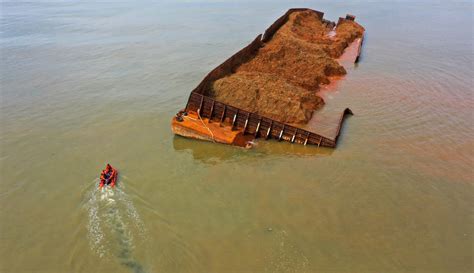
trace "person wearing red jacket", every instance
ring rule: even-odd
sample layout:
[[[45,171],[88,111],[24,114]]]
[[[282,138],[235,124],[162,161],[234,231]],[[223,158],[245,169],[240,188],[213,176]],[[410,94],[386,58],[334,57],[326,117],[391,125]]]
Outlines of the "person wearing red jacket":
[[[115,185],[117,175],[117,171],[109,164],[107,164],[105,169],[101,172],[100,178],[100,182],[99,187],[101,188],[105,186],[105,185],[109,185],[112,187],[116,186]]]

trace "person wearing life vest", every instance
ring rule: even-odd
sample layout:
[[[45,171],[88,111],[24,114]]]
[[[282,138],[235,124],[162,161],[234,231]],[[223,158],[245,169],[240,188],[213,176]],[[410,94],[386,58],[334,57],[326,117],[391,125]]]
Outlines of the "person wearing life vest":
[[[112,187],[114,187],[117,174],[117,171],[109,164],[107,164],[105,169],[101,172],[100,178],[100,182],[99,187],[101,188],[105,186],[105,185],[109,185]]]
[[[102,171],[100,177],[100,182],[99,187],[102,188],[105,184],[105,171]]]
[[[110,182],[107,183],[110,184],[113,188],[115,184],[116,170],[114,169],[113,168],[110,174],[109,179]]]
[[[102,171],[100,177],[100,182],[99,187],[103,187],[104,185],[108,185],[110,180],[111,176],[110,172],[112,168],[110,164],[107,164],[105,170]]]

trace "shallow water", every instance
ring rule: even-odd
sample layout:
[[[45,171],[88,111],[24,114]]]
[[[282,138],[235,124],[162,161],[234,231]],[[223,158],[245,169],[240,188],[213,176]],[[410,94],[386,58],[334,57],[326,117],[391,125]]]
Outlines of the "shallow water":
[[[472,2],[369,2],[353,1],[349,3],[269,1],[232,4],[219,1],[153,2],[77,1],[1,1],[1,87],[0,272],[473,272],[473,161]],[[273,142],[259,142],[256,149],[248,150],[174,137],[170,130],[170,119],[184,104],[189,93],[210,70],[253,39],[289,8],[297,6],[323,10],[329,20],[352,12],[367,30],[361,60],[338,85],[337,91],[326,93],[327,111],[348,106],[356,114],[346,120],[337,150]],[[119,183],[114,195],[106,197],[95,188],[98,174],[107,161],[120,170]]]

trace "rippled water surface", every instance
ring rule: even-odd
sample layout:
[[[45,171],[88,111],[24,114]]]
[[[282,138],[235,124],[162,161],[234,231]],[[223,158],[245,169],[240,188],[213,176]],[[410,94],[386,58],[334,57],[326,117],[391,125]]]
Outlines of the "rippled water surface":
[[[390,272],[473,272],[473,71],[473,2],[416,1],[396,2],[362,1],[285,2],[273,1],[229,3],[221,1],[156,2],[152,1],[1,1],[1,81],[0,272]],[[210,70],[249,42],[289,8],[296,6],[323,10],[331,21],[352,12],[367,30],[361,60],[338,85],[338,90],[326,93],[327,111],[339,107],[350,107],[355,115],[346,120],[337,150],[273,142],[259,142],[256,149],[248,150],[174,137],[170,129],[170,118],[184,105],[189,93]],[[98,174],[107,161],[120,170],[117,190],[102,192],[96,189]]]

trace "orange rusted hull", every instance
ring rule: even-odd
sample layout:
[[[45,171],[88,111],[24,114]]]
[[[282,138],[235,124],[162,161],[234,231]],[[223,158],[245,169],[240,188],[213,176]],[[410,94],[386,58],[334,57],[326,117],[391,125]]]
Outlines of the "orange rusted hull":
[[[253,137],[244,135],[241,129],[236,129],[232,130],[231,126],[226,125],[222,126],[219,122],[209,122],[209,119],[205,118],[200,118],[196,112],[190,111],[186,116],[182,116],[182,121],[179,121],[175,116],[172,120],[171,126],[173,133],[185,137],[215,142],[219,143],[235,145],[244,147],[248,146]]]

